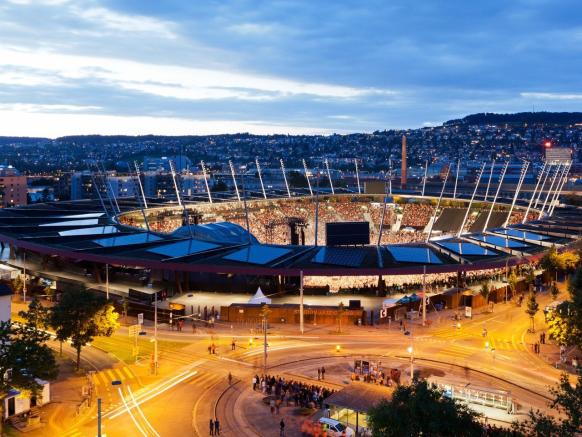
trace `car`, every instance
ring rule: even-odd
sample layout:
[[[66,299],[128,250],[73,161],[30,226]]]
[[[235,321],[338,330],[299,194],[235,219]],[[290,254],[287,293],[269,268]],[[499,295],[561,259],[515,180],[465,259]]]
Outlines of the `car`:
[[[344,437],[342,436],[351,437],[355,437],[355,431],[351,428],[347,427],[342,423],[336,420],[329,418],[321,417],[318,422],[322,424],[326,427],[327,435],[331,437]]]

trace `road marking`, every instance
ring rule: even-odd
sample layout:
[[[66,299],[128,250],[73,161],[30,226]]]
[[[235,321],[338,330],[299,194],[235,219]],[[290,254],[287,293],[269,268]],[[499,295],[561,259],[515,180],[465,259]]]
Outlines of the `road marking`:
[[[122,370],[126,374],[129,379],[131,379],[135,376],[133,374],[129,369],[129,368],[125,366]]]
[[[147,437],[147,434],[139,424],[130,409],[123,395],[120,387],[118,387],[118,392],[121,399],[126,409],[137,429],[141,432],[144,437]]]
[[[131,390],[132,389],[128,386],[127,388],[131,398],[138,412],[143,420],[146,424],[148,428],[152,431],[155,436],[160,437],[159,433],[157,432],[146,417],[139,405]]]

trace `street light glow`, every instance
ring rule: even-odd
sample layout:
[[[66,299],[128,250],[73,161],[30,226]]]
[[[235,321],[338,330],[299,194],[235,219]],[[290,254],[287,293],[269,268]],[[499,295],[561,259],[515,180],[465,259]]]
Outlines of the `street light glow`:
[[[408,353],[411,354],[413,353],[413,347],[411,346],[410,345],[407,349]]]

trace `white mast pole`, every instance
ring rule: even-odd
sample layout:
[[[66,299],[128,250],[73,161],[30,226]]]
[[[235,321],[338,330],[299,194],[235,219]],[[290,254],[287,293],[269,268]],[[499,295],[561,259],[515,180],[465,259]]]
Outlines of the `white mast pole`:
[[[484,200],[485,201],[487,201],[488,195],[493,174],[496,161],[494,158],[492,161],[491,168],[485,195]]]
[[[240,203],[241,199],[236,179],[235,173],[234,166],[231,160],[228,161],[231,172],[232,177],[236,193],[238,201],[239,201]]]
[[[545,160],[541,170],[535,187],[530,198],[524,217],[522,221],[522,224],[526,222],[529,211],[532,205],[533,201],[536,196],[537,191],[540,183],[543,177],[543,174],[545,170],[547,163]]]
[[[423,182],[422,191],[421,196],[424,197],[425,193],[425,188],[427,179],[428,165],[428,160],[426,160],[425,163],[425,168]]]
[[[479,173],[475,187],[472,195],[466,212],[462,223],[457,234],[457,237],[460,237],[462,233],[469,214],[475,196],[482,176],[484,172],[485,167],[485,163],[484,162]]]
[[[289,198],[291,198],[291,195],[287,179],[286,174],[284,163],[282,158],[281,157],[280,162],[281,168],[284,181],[288,195]]]
[[[255,161],[258,174],[261,187],[264,198],[265,199],[267,199],[267,197],[264,186],[261,171],[261,169],[258,158],[257,157]]]
[[[502,227],[506,228],[508,224],[517,199],[527,173],[527,170],[529,166],[529,162],[525,160],[522,168],[520,176],[512,202],[509,212],[504,223]]]
[[[326,157],[324,161],[326,168],[330,184],[331,192],[333,196],[335,194],[332,180],[329,165],[328,160]]]
[[[311,184],[309,177],[307,166],[305,159],[302,159],[302,161],[304,169],[305,177],[307,181],[308,186],[311,197],[313,197],[313,192]]]
[[[358,194],[361,194],[361,190],[359,174],[358,162],[357,158],[354,158],[355,167],[356,175],[358,190]]]
[[[501,189],[502,184],[508,167],[509,165],[509,161],[507,161],[505,165],[502,169],[500,176],[500,180],[497,188],[495,196],[492,203],[486,220],[483,228],[483,232],[485,232],[489,222],[496,202]]]
[[[210,203],[212,204],[213,202],[210,189],[209,186],[208,180],[206,167],[204,162],[205,161],[201,160],[201,166],[203,174],[205,185],[207,191],[209,202]]]

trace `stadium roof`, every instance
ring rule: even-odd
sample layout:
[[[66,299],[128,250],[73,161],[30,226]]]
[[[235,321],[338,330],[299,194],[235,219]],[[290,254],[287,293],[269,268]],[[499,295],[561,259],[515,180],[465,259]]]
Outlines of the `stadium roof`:
[[[157,233],[123,225],[106,215],[97,201],[74,201],[32,205],[0,210],[0,241],[41,254],[54,255],[73,260],[179,271],[227,273],[255,275],[298,275],[301,270],[306,275],[335,276],[392,275],[421,273],[426,268],[427,273],[485,269],[520,263],[539,255],[546,247],[568,243],[582,234],[582,215],[579,210],[557,207],[555,216],[547,220],[510,227],[490,229],[483,233],[466,234],[459,238],[436,238],[427,243],[380,246],[336,247],[261,244],[241,226],[227,222],[181,227],[171,233]],[[132,200],[118,199],[121,211],[137,210],[139,206]]]

